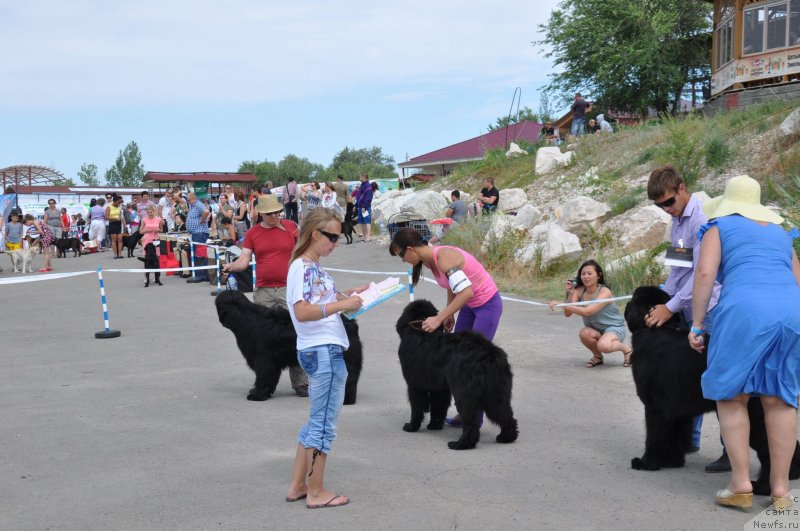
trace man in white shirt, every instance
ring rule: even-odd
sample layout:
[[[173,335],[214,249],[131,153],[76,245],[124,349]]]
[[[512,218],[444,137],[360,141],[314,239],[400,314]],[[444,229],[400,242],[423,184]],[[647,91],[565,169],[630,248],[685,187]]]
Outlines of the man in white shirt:
[[[158,205],[157,213],[159,217],[165,220],[169,231],[173,231],[175,226],[174,215],[174,205],[175,201],[173,197],[173,193],[172,189],[167,189],[165,195],[160,198]]]

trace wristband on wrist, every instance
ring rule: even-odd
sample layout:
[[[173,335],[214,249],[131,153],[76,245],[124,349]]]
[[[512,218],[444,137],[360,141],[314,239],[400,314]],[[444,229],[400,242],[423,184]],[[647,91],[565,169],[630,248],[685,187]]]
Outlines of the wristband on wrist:
[[[697,335],[701,335],[704,333],[704,329],[698,328],[693,326],[692,328],[691,326],[691,332]]]
[[[322,319],[324,319],[327,317],[326,308],[326,304],[322,304],[321,306],[322,312]]]

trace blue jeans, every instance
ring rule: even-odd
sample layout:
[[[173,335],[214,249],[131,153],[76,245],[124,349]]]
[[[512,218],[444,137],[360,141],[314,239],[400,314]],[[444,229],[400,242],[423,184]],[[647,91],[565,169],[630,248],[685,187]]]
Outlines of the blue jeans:
[[[208,237],[208,233],[202,232],[198,233],[192,233],[192,242],[206,243]],[[208,274],[208,270],[197,270],[195,272],[196,278],[207,281],[211,280],[210,279]],[[195,255],[194,265],[199,267],[200,266],[207,266],[207,258],[199,258]],[[207,254],[208,248],[204,247],[204,250]],[[197,246],[194,246],[194,249],[197,249]]]
[[[571,129],[571,135],[576,136],[583,135],[585,130],[584,129],[584,118],[573,118]]]
[[[340,345],[326,344],[298,351],[298,361],[308,376],[308,389],[310,405],[309,419],[298,433],[297,442],[307,449],[314,448],[325,454],[330,453],[332,441],[336,438],[336,427],[340,410],[343,404],[346,382],[348,374],[343,357],[343,349]]]

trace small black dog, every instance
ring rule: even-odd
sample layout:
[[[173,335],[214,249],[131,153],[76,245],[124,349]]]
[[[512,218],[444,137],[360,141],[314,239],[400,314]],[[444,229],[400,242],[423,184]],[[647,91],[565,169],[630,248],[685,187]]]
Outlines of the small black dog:
[[[133,234],[125,235],[122,236],[123,243],[123,247],[127,249],[127,256],[133,258],[135,249],[142,237],[142,234],[138,232],[134,232]]]
[[[288,310],[282,307],[267,307],[253,303],[240,291],[224,291],[216,297],[215,302],[220,323],[233,332],[238,346],[247,364],[256,374],[254,385],[247,395],[247,399],[253,401],[263,401],[269,399],[276,389],[282,370],[290,366],[298,366],[296,346],[297,337]],[[344,359],[348,374],[345,386],[344,405],[356,404],[358,382],[363,364],[363,348],[360,340],[356,321],[342,318],[350,346],[344,353]]]
[[[357,220],[357,216],[353,202],[347,202],[346,211],[341,227],[341,231],[345,237],[348,245],[352,243],[353,239],[354,228]]]
[[[490,421],[500,426],[501,431],[496,438],[497,443],[512,443],[518,438],[518,424],[511,406],[513,376],[506,352],[480,334],[470,331],[455,333],[445,333],[442,327],[431,333],[420,331],[418,322],[437,314],[436,308],[428,300],[417,300],[407,305],[396,324],[396,330],[401,339],[398,353],[404,379],[406,380],[411,411],[411,420],[402,427],[405,432],[417,432],[422,422],[425,411],[430,411],[429,431],[442,429],[452,392],[456,406],[463,420],[461,439],[447,443],[450,449],[460,450],[475,448],[480,436],[480,422],[483,410]]]
[[[59,258],[66,257],[66,251],[73,250],[73,257],[82,256],[82,243],[78,238],[61,235],[63,236],[54,242],[57,249],[57,257]]]
[[[136,257],[144,263],[145,270],[156,269],[156,270],[160,268],[159,259],[156,253],[155,244],[149,243],[144,247],[145,257]],[[150,281],[150,272],[145,272],[145,280],[144,287],[149,287]],[[160,281],[160,272],[155,272],[155,283],[159,285],[163,285]]]
[[[695,416],[715,410],[716,403],[702,397],[701,377],[707,366],[707,354],[694,351],[687,340],[688,330],[680,324],[679,316],[675,315],[660,328],[648,328],[645,324],[645,316],[653,306],[666,303],[670,298],[667,293],[656,287],[644,286],[636,289],[625,310],[625,318],[632,335],[632,371],[637,394],[644,406],[646,436],[644,456],[631,459],[632,469],[653,471],[668,467],[675,468],[685,466],[685,456],[691,445],[692,424]],[[750,421],[750,446],[754,449],[761,464],[761,470],[753,486],[753,494],[766,495],[770,494],[769,478],[771,465],[763,409],[760,398],[753,397],[747,402]],[[790,479],[800,479],[800,443],[796,443],[789,473]],[[713,333],[707,343],[713,342]]]

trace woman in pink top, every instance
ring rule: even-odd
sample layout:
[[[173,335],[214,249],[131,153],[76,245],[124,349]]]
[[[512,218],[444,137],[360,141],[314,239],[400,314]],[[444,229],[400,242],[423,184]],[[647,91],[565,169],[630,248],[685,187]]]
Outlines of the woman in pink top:
[[[417,231],[407,228],[398,230],[390,245],[390,255],[401,257],[403,261],[413,266],[412,282],[415,286],[418,282],[423,264],[431,271],[438,284],[448,292],[447,305],[436,315],[425,320],[422,325],[423,331],[432,332],[443,324],[447,331],[471,330],[483,334],[487,339],[492,340],[498,327],[502,311],[502,301],[494,281],[482,265],[471,255],[460,248],[446,246],[430,247]],[[453,317],[457,311],[459,314],[456,322]]]
[[[146,208],[146,216],[142,218],[140,231],[143,235],[141,243],[143,249],[149,243],[151,243],[158,238],[158,234],[162,230],[163,222],[162,218],[156,216],[156,211],[154,205],[148,205]]]
[[[479,333],[491,341],[494,337],[503,311],[502,299],[492,278],[482,265],[469,253],[457,247],[445,246],[431,247],[415,229],[405,228],[397,232],[390,245],[390,255],[400,256],[403,261],[413,266],[412,280],[413,286],[418,283],[423,263],[431,272],[438,284],[447,291],[447,305],[435,316],[427,318],[421,325],[422,329],[431,333],[442,325],[449,331],[471,330]],[[460,416],[445,419],[448,425],[457,427],[461,425]],[[455,322],[453,317],[457,311],[459,316]]]

